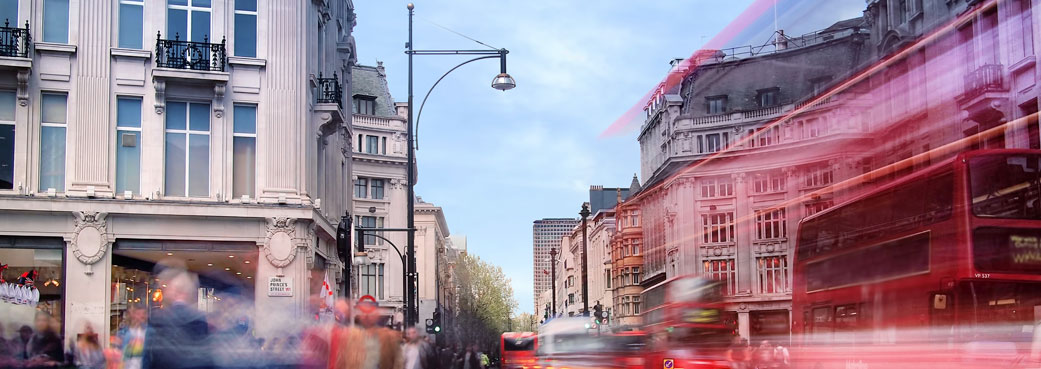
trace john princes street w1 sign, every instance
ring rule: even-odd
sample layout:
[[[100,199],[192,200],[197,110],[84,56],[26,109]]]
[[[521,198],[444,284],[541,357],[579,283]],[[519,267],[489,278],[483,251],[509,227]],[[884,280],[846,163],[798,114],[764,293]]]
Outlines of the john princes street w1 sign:
[[[292,283],[292,278],[284,277],[270,277],[268,287],[268,296],[290,297],[293,296]]]

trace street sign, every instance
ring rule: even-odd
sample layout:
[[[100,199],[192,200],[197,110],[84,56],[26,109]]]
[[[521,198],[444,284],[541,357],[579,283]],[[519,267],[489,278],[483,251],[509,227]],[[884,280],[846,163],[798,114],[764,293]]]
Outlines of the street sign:
[[[664,359],[663,368],[666,369],[674,369],[674,359]]]
[[[359,300],[357,308],[364,313],[370,313],[374,311],[378,306],[376,299],[371,295],[363,295]]]
[[[268,285],[268,296],[279,297],[293,297],[292,278],[284,277],[270,277]]]

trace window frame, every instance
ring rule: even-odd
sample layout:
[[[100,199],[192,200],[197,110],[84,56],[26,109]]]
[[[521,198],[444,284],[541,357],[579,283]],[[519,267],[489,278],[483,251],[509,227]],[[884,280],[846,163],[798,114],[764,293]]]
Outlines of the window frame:
[[[385,198],[385,184],[386,180],[379,178],[369,178],[369,199],[381,200]],[[377,188],[379,189],[378,196],[377,195]],[[375,185],[379,182],[379,186]]]
[[[235,122],[237,118],[237,114],[232,117],[232,154],[233,158],[232,163],[232,193],[234,197],[235,180],[234,171],[235,171],[234,158],[235,138],[239,137],[244,138],[252,138],[254,142],[252,142],[254,151],[253,164],[253,172],[256,177],[257,147],[257,127],[260,116],[257,104],[237,103],[233,105],[233,113],[237,113],[235,108],[251,108],[253,111],[253,133],[237,132]],[[249,198],[256,198],[256,181],[254,177],[253,183],[253,188],[249,189]]]
[[[727,105],[728,99],[727,95],[717,95],[713,96],[709,96],[705,97],[706,101],[706,114],[712,115],[721,114],[725,114],[727,111]],[[714,102],[718,104],[718,109],[714,109]]]
[[[41,39],[43,42],[61,44],[69,44],[69,38],[71,31],[71,0],[42,0],[42,6],[40,10],[42,21],[42,35]],[[64,18],[64,35],[59,35],[52,33],[57,31],[53,31],[48,32],[49,29],[48,25],[53,23],[47,22],[48,18],[47,10],[48,4],[56,1],[63,2],[65,7]],[[49,36],[58,37],[58,39],[47,37]]]
[[[235,56],[253,58],[257,58],[258,52],[257,52],[259,42],[258,38],[259,20],[259,9],[261,1],[255,1],[254,4],[256,8],[255,10],[242,10],[238,9],[238,0],[233,0],[231,6],[233,11],[232,18],[233,22],[232,26],[233,38],[233,44],[232,51]],[[252,16],[254,21],[252,30],[253,34],[252,55],[244,55],[239,53],[240,38],[238,32],[238,15],[248,16]]]
[[[768,240],[780,240],[787,239],[787,216],[786,208],[781,207],[771,208],[755,209],[754,212],[755,225],[756,229],[755,236],[755,240],[761,241]]]
[[[364,199],[368,198],[368,177],[358,177],[354,182],[354,199]],[[362,191],[359,194],[359,189]]]
[[[141,179],[140,172],[140,162],[142,139],[142,132],[144,105],[143,96],[127,95],[117,95],[116,98],[115,130],[116,138],[113,142],[117,145],[115,150],[116,152],[115,159],[117,164],[113,170],[116,176],[113,184],[118,196],[124,195],[127,189],[120,190],[117,185],[119,176],[119,168],[118,164],[119,152],[118,148],[122,140],[121,135],[123,131],[130,132],[135,132],[138,136],[137,144],[138,166],[138,173],[136,190],[131,190],[132,194],[136,193],[140,194],[140,183]],[[120,126],[119,115],[119,100],[135,100],[138,104],[140,114],[138,117],[138,127],[124,126]]]
[[[737,294],[737,264],[735,258],[731,257],[726,258],[716,258],[703,260],[702,265],[702,273],[708,278],[720,281],[725,281],[726,286],[724,287],[723,296],[733,296]]]
[[[144,49],[144,19],[141,20],[142,29],[132,30],[131,34],[140,37],[134,40],[140,44],[135,47],[125,45],[122,38],[124,25],[123,22],[124,18],[123,7],[124,5],[131,6],[139,6],[143,17],[145,0],[118,0],[117,7],[117,19],[116,23],[117,27],[116,43],[117,47],[127,49]]]
[[[1,91],[6,92],[10,92],[12,98],[11,101],[11,111],[12,115],[11,120],[0,120],[0,126],[10,126],[11,131],[12,133],[10,145],[11,149],[10,154],[10,168],[11,188],[0,188],[0,191],[9,190],[13,190],[16,182],[15,177],[15,168],[16,145],[14,141],[16,140],[18,132],[17,127],[17,111],[18,107],[16,90],[0,90]],[[6,155],[6,153],[0,153],[0,155]]]
[[[728,244],[735,243],[737,236],[736,232],[735,211],[718,211],[702,213],[702,239],[704,244]]]
[[[164,183],[163,193],[164,197],[183,198],[209,198],[212,193],[211,172],[213,159],[212,154],[213,150],[212,143],[213,122],[210,118],[210,112],[212,112],[212,105],[208,102],[202,102],[183,100],[166,100],[167,107],[172,103],[185,103],[185,129],[172,129],[168,128],[166,120],[168,116],[164,117],[163,138],[163,142],[164,146],[163,150],[164,160],[163,185]],[[166,151],[167,137],[170,133],[177,134],[183,134],[185,138],[185,164],[184,173],[185,181],[183,190],[184,194],[180,196],[170,196],[168,187],[166,189],[167,163],[168,152]],[[206,136],[207,142],[206,196],[192,196],[191,191],[191,139],[192,135]],[[193,130],[191,126],[191,116],[192,105],[205,105],[207,113],[206,117],[209,130],[205,131]]]
[[[770,87],[772,88],[761,89],[757,90],[756,95],[756,102],[759,108],[763,108],[772,107],[780,105],[779,96],[779,87]],[[767,97],[771,101],[765,101]]]
[[[60,128],[64,130],[62,148],[63,154],[61,160],[61,173],[60,188],[54,187],[56,193],[64,193],[66,189],[68,158],[68,134],[69,118],[68,105],[69,96],[68,92],[62,91],[40,91],[40,108],[41,110],[39,124],[40,131],[39,148],[40,159],[38,168],[39,172],[39,193],[48,192],[51,187],[43,188],[44,167],[43,152],[44,148],[43,141],[46,136],[43,133],[45,127]],[[60,123],[56,122],[44,122],[44,112],[43,101],[45,95],[63,96],[65,101],[64,122]]]
[[[767,255],[757,256],[755,261],[756,265],[756,278],[755,283],[757,292],[761,294],[783,294],[791,291],[791,280],[790,275],[791,267],[791,263],[788,259],[787,255],[781,254],[775,255]]]
[[[188,5],[178,5],[172,4],[167,0],[166,5],[165,20],[167,28],[167,39],[172,39],[169,37],[176,37],[176,35],[169,35],[170,25],[170,10],[184,10],[186,13],[186,30],[187,34],[180,40],[187,41],[203,42],[201,41],[193,40],[192,27],[193,12],[204,12],[209,13],[209,22],[207,29],[207,33],[203,36],[212,44],[215,40],[211,38],[213,29],[213,2],[207,7],[193,5],[194,0],[185,0]]]

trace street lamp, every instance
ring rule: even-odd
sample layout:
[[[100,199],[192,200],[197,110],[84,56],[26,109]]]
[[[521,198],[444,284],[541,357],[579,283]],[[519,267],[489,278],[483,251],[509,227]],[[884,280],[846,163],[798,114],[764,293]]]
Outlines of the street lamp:
[[[557,250],[554,248],[549,251],[551,258],[551,271],[552,305],[552,317],[556,317],[556,308],[557,304],[556,299],[557,294],[556,289],[556,275],[555,271]]]
[[[587,261],[588,257],[587,252],[587,219],[590,214],[589,205],[588,203],[583,203],[582,208],[579,214],[582,218],[582,233],[583,237],[582,244],[582,286],[583,308],[583,313],[588,316],[589,315],[588,292],[588,272]]]
[[[418,313],[416,309],[418,297],[416,289],[418,277],[416,269],[415,244],[415,227],[414,210],[415,196],[414,192],[415,180],[415,150],[414,125],[418,126],[418,118],[413,121],[413,55],[475,55],[479,57],[465,61],[452,68],[438,79],[427,93],[420,110],[421,116],[422,107],[430,93],[444,77],[461,66],[477,60],[496,58],[500,59],[500,72],[493,80],[491,86],[496,89],[504,91],[514,88],[516,84],[514,80],[506,71],[506,49],[490,50],[415,50],[413,46],[413,27],[414,5],[410,2],[407,6],[409,16],[408,41],[406,45],[408,58],[408,94],[407,161],[409,166],[407,176],[408,187],[407,196],[407,240],[405,256],[407,260],[407,272],[406,311],[405,318],[409,326],[418,323]]]

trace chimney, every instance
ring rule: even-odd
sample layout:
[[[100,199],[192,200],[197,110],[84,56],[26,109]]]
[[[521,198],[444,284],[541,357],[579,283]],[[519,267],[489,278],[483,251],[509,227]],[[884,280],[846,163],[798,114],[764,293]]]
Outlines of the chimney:
[[[775,46],[777,50],[784,50],[788,48],[788,38],[784,34],[784,30],[778,30],[775,36]]]

